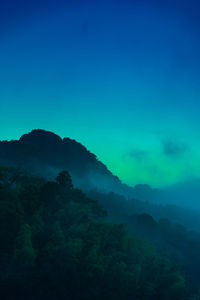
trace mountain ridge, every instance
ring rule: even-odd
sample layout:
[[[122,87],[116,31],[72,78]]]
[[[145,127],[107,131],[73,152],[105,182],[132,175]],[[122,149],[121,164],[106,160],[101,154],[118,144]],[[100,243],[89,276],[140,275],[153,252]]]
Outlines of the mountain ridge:
[[[23,170],[27,170],[35,175],[43,176],[48,179],[54,178],[57,173],[65,168],[71,174],[74,184],[85,191],[93,189],[106,193],[113,192],[120,194],[128,198],[133,198],[135,197],[141,200],[150,201],[160,196],[160,190],[153,188],[147,184],[137,184],[134,188],[124,183],[108,169],[106,165],[99,160],[96,155],[91,152],[82,144],[73,139],[66,137],[62,138],[53,132],[42,129],[33,129],[31,132],[23,134],[18,140],[0,141],[0,165],[5,166],[16,167]]]
[[[109,171],[105,164],[99,161],[96,155],[92,153],[84,146],[75,140],[68,137],[62,138],[53,132],[40,129],[35,129],[30,132],[22,135],[18,140],[0,141],[0,164],[18,167],[23,169],[26,168],[39,175],[44,175],[48,177],[53,177],[58,170],[65,169],[69,171],[77,185],[80,185],[80,181],[83,182],[86,188],[94,188],[101,189],[104,187],[99,182],[106,178],[103,184],[106,191],[117,190],[117,192],[126,193],[132,188],[122,183],[118,177],[113,175],[111,171]]]

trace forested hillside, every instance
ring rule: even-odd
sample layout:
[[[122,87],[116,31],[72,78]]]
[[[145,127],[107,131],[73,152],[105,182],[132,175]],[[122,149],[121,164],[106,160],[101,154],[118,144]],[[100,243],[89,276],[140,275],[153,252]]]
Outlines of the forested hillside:
[[[60,172],[54,181],[47,181],[38,177],[28,176],[14,169],[2,168],[0,172],[0,236],[1,240],[0,257],[0,295],[2,299],[57,300],[67,299],[72,300],[114,299],[125,300],[131,299],[140,300],[167,300],[196,299],[185,281],[184,277],[179,268],[166,257],[157,253],[153,246],[146,242],[133,236],[125,229],[124,225],[108,222],[106,218],[106,212],[96,201],[86,197],[82,191],[74,188],[69,174],[65,171]]]

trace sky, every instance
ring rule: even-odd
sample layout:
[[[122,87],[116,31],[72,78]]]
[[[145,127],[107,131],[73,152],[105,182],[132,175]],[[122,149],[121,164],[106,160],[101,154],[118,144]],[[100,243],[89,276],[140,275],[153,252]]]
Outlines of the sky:
[[[27,1],[9,0],[0,4],[0,140],[18,139],[22,134],[37,128],[53,131],[62,137],[70,137],[82,143],[102,161],[116,175],[124,182],[132,185],[138,183],[147,183],[157,187],[169,186],[187,179],[200,176],[200,124],[199,120],[200,104],[200,35],[200,21],[199,16],[200,4],[198,0],[145,0],[85,1],[43,0]]]

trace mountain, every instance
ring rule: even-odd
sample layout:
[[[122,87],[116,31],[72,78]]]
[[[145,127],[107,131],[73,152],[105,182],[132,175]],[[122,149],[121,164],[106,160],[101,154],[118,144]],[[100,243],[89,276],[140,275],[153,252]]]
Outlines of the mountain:
[[[134,190],[130,187],[124,184],[122,184],[118,177],[113,175],[104,164],[99,161],[95,155],[86,149],[83,145],[72,139],[68,138],[62,138],[51,132],[39,129],[30,132],[30,133],[22,135],[19,140],[9,141],[0,141],[0,166],[10,166],[29,171],[36,175],[42,175],[49,179],[54,178],[57,173],[62,170],[65,169],[69,171],[73,179],[75,185],[86,190],[95,189],[107,192],[113,191],[128,196],[133,196]]]

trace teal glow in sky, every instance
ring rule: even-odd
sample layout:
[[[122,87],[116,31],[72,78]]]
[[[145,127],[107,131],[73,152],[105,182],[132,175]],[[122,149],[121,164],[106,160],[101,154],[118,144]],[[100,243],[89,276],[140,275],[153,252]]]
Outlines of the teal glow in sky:
[[[0,139],[15,139],[35,128],[40,128],[53,131],[63,137],[68,136],[81,142],[125,182],[131,184],[146,182],[158,187],[175,183],[188,177],[200,175],[200,124],[199,120],[200,104],[200,57],[200,40],[199,36],[200,24],[198,13],[200,6],[198,1],[175,0],[163,1],[152,0],[132,1],[65,1],[48,1],[44,0],[25,3],[19,1],[9,0],[0,10],[0,127]]]

